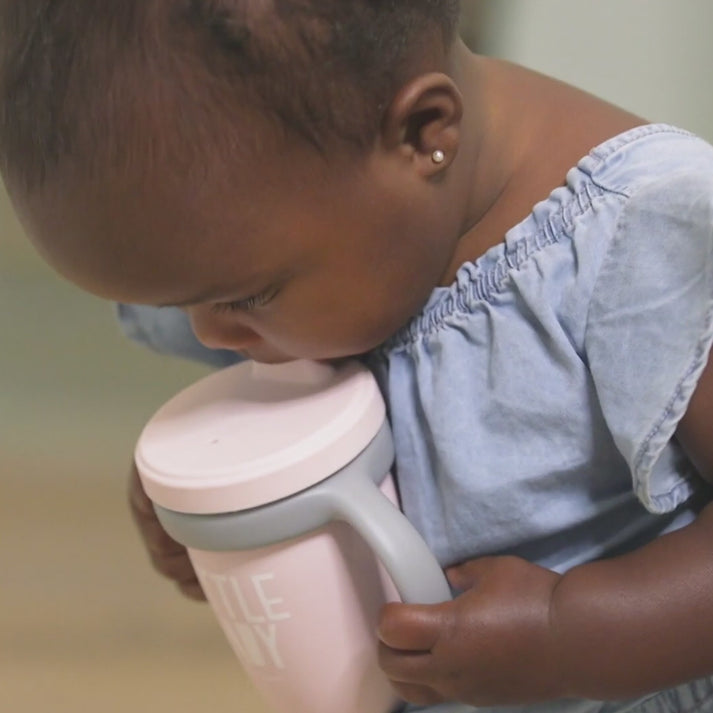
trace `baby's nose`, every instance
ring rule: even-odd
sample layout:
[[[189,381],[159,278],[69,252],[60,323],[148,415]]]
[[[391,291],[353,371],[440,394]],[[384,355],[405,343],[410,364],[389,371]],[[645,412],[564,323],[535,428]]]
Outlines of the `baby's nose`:
[[[197,339],[205,346],[212,349],[225,349],[240,352],[251,348],[261,343],[262,339],[257,333],[250,328],[242,324],[231,314],[222,315],[213,313],[209,308],[201,307],[187,309],[193,331]]]

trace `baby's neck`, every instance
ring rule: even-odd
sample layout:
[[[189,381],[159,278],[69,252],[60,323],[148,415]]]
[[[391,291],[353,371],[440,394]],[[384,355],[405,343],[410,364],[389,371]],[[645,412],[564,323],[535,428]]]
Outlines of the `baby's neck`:
[[[478,258],[489,248],[503,240],[506,231],[526,217],[535,204],[564,182],[567,171],[595,146],[618,133],[646,122],[642,119],[575,88],[513,64],[472,54],[461,44],[455,50],[455,70],[465,105],[462,137],[456,168],[463,191],[459,203],[464,207],[462,229],[444,284],[450,283],[461,264]]]

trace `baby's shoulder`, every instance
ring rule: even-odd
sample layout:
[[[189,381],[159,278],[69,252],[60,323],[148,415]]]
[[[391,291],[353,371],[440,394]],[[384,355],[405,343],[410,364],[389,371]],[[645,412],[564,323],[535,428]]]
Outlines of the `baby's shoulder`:
[[[592,182],[607,192],[619,194],[627,198],[637,197],[658,190],[670,194],[679,182],[689,186],[692,180],[707,188],[713,176],[713,146],[703,139],[687,131],[665,124],[648,124],[623,133],[593,149],[579,164],[578,169],[590,177]]]
[[[577,181],[588,185],[588,194],[593,196],[588,214],[572,232],[574,241],[584,245],[583,254],[591,257],[593,277],[592,288],[605,284],[601,274],[610,271],[616,280],[635,284],[656,272],[663,286],[668,279],[674,283],[681,277],[675,266],[684,261],[690,269],[707,260],[713,236],[713,146],[696,135],[667,125],[653,124],[640,127],[615,137],[594,149],[576,167]]]
[[[603,273],[607,268],[617,273],[627,270],[627,282],[645,280],[654,273],[663,287],[667,280],[675,282],[681,279],[680,267],[686,264],[686,273],[694,274],[710,261],[713,238],[713,145],[694,135],[667,125],[648,125],[623,135],[594,150],[579,168],[589,172],[592,182],[606,194],[619,198],[608,231],[602,238]]]

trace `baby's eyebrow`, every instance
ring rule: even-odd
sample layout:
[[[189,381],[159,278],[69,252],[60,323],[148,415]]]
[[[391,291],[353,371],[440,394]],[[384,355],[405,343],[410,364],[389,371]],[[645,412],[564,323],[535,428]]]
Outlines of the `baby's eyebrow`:
[[[187,307],[212,302],[243,299],[256,295],[265,290],[266,286],[275,283],[277,279],[274,273],[267,270],[261,270],[246,276],[243,276],[232,285],[213,286],[186,298],[164,303],[156,303],[156,307]]]
[[[210,299],[202,296],[199,296],[195,298],[191,298],[179,301],[166,302],[156,303],[154,306],[158,308],[176,308],[187,307],[207,301]]]
[[[171,307],[176,308],[187,307],[221,299],[225,293],[225,290],[210,289],[192,296],[188,298],[164,303],[158,303],[154,306],[161,308],[167,308]]]
[[[154,306],[161,309],[168,308],[175,308],[188,307],[193,305],[198,304],[204,300],[199,299],[197,300],[189,299],[184,301],[174,302],[158,303],[154,304]]]

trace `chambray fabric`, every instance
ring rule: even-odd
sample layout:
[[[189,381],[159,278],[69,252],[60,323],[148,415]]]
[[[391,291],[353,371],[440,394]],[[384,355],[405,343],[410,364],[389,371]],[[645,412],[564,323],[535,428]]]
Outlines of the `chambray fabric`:
[[[436,289],[421,314],[365,359],[377,377],[387,402],[396,448],[396,469],[403,509],[444,566],[482,555],[513,553],[560,572],[582,563],[628,550],[689,522],[710,496],[672,436],[707,361],[713,335],[713,147],[688,133],[666,125],[647,125],[624,133],[595,148],[567,173],[566,184],[554,191],[480,259],[462,266],[452,286]],[[713,711],[709,683],[692,684],[633,704],[574,701],[496,711],[583,713]],[[123,307],[121,315],[128,332],[154,347],[185,354],[196,349],[191,335],[174,324],[166,331],[156,310]],[[472,708],[447,707],[448,713],[464,713]]]

